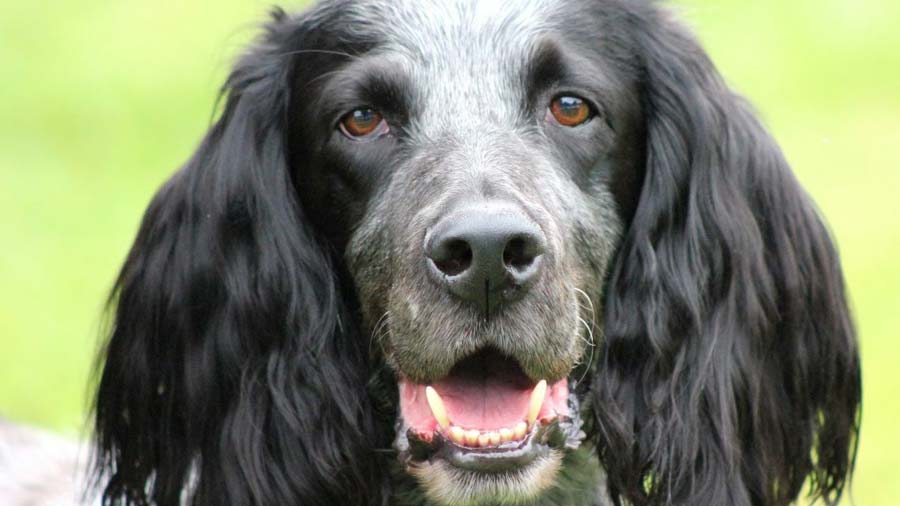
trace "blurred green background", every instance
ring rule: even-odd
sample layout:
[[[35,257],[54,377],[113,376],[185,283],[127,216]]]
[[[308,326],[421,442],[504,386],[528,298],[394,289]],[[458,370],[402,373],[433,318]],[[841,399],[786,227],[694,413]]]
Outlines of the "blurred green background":
[[[156,187],[188,157],[209,124],[217,90],[239,49],[253,36],[270,3],[256,0],[194,0],[188,1],[109,0],[30,2],[0,0],[0,299],[0,413],[12,419],[76,435],[84,426],[88,375],[98,340],[104,298],[134,234],[143,210]],[[900,496],[900,389],[898,324],[900,320],[900,54],[900,3],[895,0],[685,0],[673,4],[696,30],[729,82],[753,101],[829,221],[839,243],[861,338],[865,388],[863,435],[853,495],[859,506],[894,506]]]

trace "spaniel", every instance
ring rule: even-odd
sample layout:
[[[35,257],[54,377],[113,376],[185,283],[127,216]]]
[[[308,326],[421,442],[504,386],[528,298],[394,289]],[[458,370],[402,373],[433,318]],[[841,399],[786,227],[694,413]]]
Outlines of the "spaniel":
[[[223,88],[224,109],[190,160],[160,189],[150,204],[113,294],[114,322],[103,356],[95,413],[95,481],[109,505],[532,505],[787,506],[809,482],[812,495],[837,502],[853,468],[861,395],[859,357],[839,260],[828,231],[773,140],[743,99],[728,88],[697,41],[656,2],[640,0],[328,0],[293,16],[277,10],[256,43],[240,58]]]

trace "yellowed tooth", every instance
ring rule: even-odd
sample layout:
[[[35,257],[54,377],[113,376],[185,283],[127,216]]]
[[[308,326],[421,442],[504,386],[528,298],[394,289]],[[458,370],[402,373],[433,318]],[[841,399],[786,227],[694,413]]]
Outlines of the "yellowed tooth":
[[[490,432],[489,435],[488,442],[490,446],[496,446],[500,444],[501,442],[501,437],[499,433],[500,432]]]
[[[486,447],[490,445],[490,434],[488,433],[483,433],[479,435],[478,440],[478,445],[482,447]]]
[[[513,440],[513,430],[512,430],[508,428],[501,428],[499,431],[500,440],[503,442],[508,442]]]
[[[525,435],[528,427],[527,423],[523,421],[518,423],[513,429],[512,434],[513,432],[513,439],[518,440],[522,439]]]
[[[450,422],[444,403],[439,395],[431,386],[427,386],[425,390],[426,394],[426,398],[433,415],[442,429],[446,430],[450,427]]]
[[[479,430],[469,430],[465,432],[465,436],[464,437],[466,445],[471,446],[477,446],[480,434]]]
[[[531,396],[528,413],[526,420],[529,426],[534,424],[537,418],[545,398],[547,390],[547,384],[546,380],[540,380],[533,390]]]
[[[460,427],[456,426],[450,426],[449,433],[451,440],[458,444],[465,444],[465,430]]]

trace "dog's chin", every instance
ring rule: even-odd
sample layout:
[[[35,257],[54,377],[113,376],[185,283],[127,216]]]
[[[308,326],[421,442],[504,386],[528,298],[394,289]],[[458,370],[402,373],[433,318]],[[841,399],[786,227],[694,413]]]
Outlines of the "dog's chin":
[[[409,471],[418,481],[426,496],[435,503],[446,506],[466,506],[507,504],[512,505],[526,503],[540,495],[555,482],[563,460],[562,450],[551,450],[535,459],[530,463],[501,472],[490,473],[462,468],[442,459],[435,459],[410,463]]]
[[[524,373],[516,359],[490,350],[483,351],[459,361],[445,377],[421,384],[402,377],[399,381],[400,412],[395,446],[409,473],[417,479],[423,491],[434,503],[442,505],[520,504],[535,498],[555,483],[566,450],[578,448],[583,438],[577,398],[569,392],[568,378],[534,380]]]

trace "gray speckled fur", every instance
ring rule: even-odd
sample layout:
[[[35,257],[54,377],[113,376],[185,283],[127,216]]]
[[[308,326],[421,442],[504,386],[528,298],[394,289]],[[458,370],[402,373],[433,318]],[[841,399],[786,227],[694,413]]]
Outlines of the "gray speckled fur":
[[[388,356],[404,373],[421,378],[447,371],[459,358],[488,343],[510,352],[527,341],[532,348],[541,343],[543,353],[529,357],[516,352],[528,372],[558,377],[566,373],[583,352],[582,327],[578,306],[583,303],[573,289],[597,287],[622,227],[608,189],[600,182],[581,189],[562,171],[551,141],[523,116],[525,69],[543,35],[551,33],[559,1],[527,0],[512,3],[440,2],[358,2],[351,7],[361,30],[373,30],[386,41],[364,59],[381,60],[412,83],[413,115],[403,128],[410,156],[394,169],[391,180],[358,229],[345,255],[358,283],[370,326],[388,312],[386,327],[394,337],[387,345]],[[422,240],[429,227],[456,202],[498,199],[520,205],[547,235],[551,263],[538,290],[542,296],[511,308],[505,318],[485,323],[471,310],[430,286],[419,263]],[[385,252],[383,259],[372,259],[373,251]],[[450,339],[454,336],[472,336],[467,339]]]
[[[567,375],[594,350],[585,350],[599,336],[602,281],[623,227],[610,189],[601,177],[576,182],[563,149],[524,110],[528,66],[544,41],[559,33],[563,3],[551,0],[520,0],[513,2],[429,1],[358,2],[349,7],[352,13],[348,26],[380,41],[374,50],[348,65],[348,74],[359,64],[389,68],[409,84],[411,118],[404,124],[391,126],[403,131],[405,156],[396,165],[352,237],[345,256],[358,289],[366,321],[391,366],[402,375],[421,381],[439,378],[464,356],[489,345],[517,358],[531,377],[557,379]],[[485,210],[499,200],[519,208],[544,231],[548,245],[542,278],[530,295],[487,321],[474,308],[458,301],[427,277],[421,245],[431,226],[460,205],[485,205]],[[587,459],[568,456],[556,484],[579,483],[566,475],[601,474],[597,465]],[[545,504],[582,504],[596,492],[555,487],[541,497]],[[435,493],[446,504],[471,504],[458,496]],[[456,480],[487,490],[494,480]],[[601,172],[610,161],[602,156],[594,172]],[[500,498],[487,492],[486,504]]]

